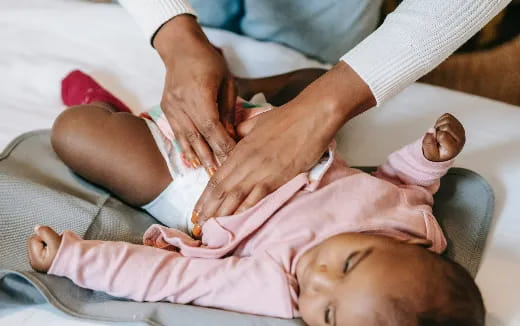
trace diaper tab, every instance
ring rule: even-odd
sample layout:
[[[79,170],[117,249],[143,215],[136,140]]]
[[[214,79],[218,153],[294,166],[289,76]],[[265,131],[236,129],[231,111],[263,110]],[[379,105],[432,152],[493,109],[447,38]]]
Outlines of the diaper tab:
[[[325,174],[329,169],[333,162],[335,158],[336,141],[334,139],[329,146],[328,151],[324,153],[322,157],[319,161],[308,173],[309,182],[305,189],[305,190],[313,192],[319,186],[320,182]]]

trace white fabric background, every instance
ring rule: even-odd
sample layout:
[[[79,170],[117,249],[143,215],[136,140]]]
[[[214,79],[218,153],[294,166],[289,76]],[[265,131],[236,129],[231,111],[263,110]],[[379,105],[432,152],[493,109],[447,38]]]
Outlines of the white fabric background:
[[[70,70],[79,68],[91,74],[138,111],[159,102],[163,84],[164,70],[160,60],[131,18],[117,5],[98,5],[80,1],[62,0],[1,0],[0,5],[0,149],[19,133],[34,129],[49,128],[57,114],[63,109],[59,96],[59,80]],[[520,153],[520,108],[498,102],[426,85],[415,84],[383,106],[355,119],[343,128],[339,136],[339,149],[352,165],[375,165],[381,163],[391,151],[418,137],[444,112],[451,112],[461,119],[467,130],[467,144],[456,165],[477,171],[490,182],[496,193],[496,218],[477,280],[483,292],[488,310],[488,326],[520,325]],[[216,30],[208,30],[209,36],[216,45],[222,46],[234,73],[243,76],[264,76],[319,64],[291,50],[275,44],[259,42]],[[20,310],[0,311],[0,325],[96,325],[91,322],[72,319],[46,306],[38,306]]]

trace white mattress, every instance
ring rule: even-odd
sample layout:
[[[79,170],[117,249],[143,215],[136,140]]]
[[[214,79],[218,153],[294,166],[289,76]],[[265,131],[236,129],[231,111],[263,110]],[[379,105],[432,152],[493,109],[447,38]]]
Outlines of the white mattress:
[[[63,109],[59,96],[59,81],[70,70],[80,68],[93,75],[137,111],[160,102],[164,72],[161,61],[128,15],[116,5],[99,5],[79,1],[49,0],[1,0],[0,5],[0,148],[18,134],[32,129],[49,128],[57,114]],[[496,219],[477,280],[483,292],[488,310],[488,326],[520,325],[520,108],[491,100],[416,83],[387,104],[351,121],[339,134],[339,148],[350,163],[357,165],[373,165],[382,162],[389,152],[416,138],[443,112],[451,112],[462,120],[467,130],[467,145],[456,164],[480,172],[490,182],[496,193]],[[213,43],[223,48],[233,71],[240,76],[263,76],[318,64],[291,50],[275,44],[259,42],[218,30],[207,30]],[[92,325],[97,323],[76,320],[65,316],[46,305],[0,311],[0,325],[44,325]]]

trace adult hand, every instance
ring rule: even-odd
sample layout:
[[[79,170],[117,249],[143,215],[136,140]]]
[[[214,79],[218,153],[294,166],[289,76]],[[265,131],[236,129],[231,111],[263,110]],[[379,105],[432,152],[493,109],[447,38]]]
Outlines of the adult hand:
[[[232,123],[236,94],[234,79],[228,69],[224,58],[219,52],[208,40],[193,16],[187,15],[182,15],[174,18],[161,27],[153,40],[154,46],[159,53],[166,67],[166,77],[161,106],[170,124],[186,160],[195,168],[202,163],[210,175],[216,171],[217,165],[225,161],[228,155],[235,145],[235,141],[230,134],[233,130]]]
[[[193,221],[203,224],[208,218],[229,215],[235,212],[240,212],[253,206],[267,195],[300,173],[307,171],[319,160],[339,128],[349,119],[376,104],[373,96],[368,87],[347,64],[340,62],[335,67],[315,81],[293,100],[279,108],[263,114],[250,133],[239,142],[225,163],[210,180],[206,188],[195,207]]]

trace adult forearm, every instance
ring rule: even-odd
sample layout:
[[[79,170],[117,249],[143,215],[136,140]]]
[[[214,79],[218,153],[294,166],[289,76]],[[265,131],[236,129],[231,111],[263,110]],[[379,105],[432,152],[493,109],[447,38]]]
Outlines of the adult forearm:
[[[213,48],[200,26],[197,22],[195,17],[182,14],[184,15],[179,15],[166,22],[159,30],[153,39],[152,44],[158,52],[165,64],[176,55],[175,48],[179,49],[179,44],[184,45],[188,42],[192,45],[195,44],[199,44],[206,47]]]
[[[285,106],[292,110],[299,111],[298,115],[313,116],[316,121],[316,127],[313,132],[316,137],[323,138],[324,144],[328,144],[340,128],[350,119],[376,105],[375,99],[369,87],[353,69],[349,65],[344,62],[340,62],[310,85],[292,101]]]
[[[439,0],[435,1],[413,0],[405,0],[394,12],[388,16],[382,26],[342,57],[359,75],[371,89],[378,104],[382,103],[396,94],[438,65],[480,29],[511,1],[509,0]]]

